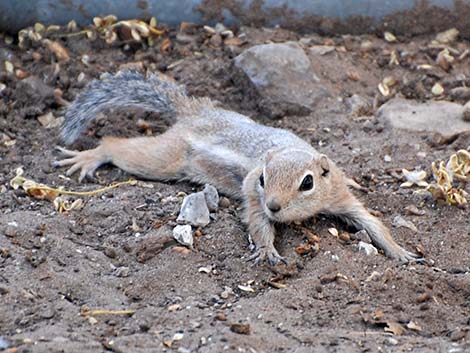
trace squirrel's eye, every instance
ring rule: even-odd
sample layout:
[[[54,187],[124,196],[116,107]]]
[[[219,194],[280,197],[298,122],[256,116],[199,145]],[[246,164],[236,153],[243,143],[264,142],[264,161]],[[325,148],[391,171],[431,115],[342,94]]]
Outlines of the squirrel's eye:
[[[308,174],[309,175],[306,175],[301,184],[299,188],[300,191],[307,191],[312,189],[313,187],[313,179],[312,175]]]
[[[259,182],[261,187],[264,188],[264,177],[263,173],[262,173],[259,178]]]

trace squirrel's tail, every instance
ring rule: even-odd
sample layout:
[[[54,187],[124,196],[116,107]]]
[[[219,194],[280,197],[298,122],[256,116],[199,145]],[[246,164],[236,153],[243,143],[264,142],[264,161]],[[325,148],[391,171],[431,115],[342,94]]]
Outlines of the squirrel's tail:
[[[78,138],[80,134],[95,117],[97,114],[110,108],[141,108],[149,111],[162,112],[173,112],[179,109],[178,105],[184,105],[185,101],[191,101],[191,98],[187,97],[184,89],[175,83],[154,74],[149,75],[146,79],[142,74],[132,71],[118,72],[114,77],[110,75],[100,80],[95,80],[90,83],[85,91],[78,96],[68,109],[65,115],[65,119],[61,129],[61,138],[64,143],[71,144]]]

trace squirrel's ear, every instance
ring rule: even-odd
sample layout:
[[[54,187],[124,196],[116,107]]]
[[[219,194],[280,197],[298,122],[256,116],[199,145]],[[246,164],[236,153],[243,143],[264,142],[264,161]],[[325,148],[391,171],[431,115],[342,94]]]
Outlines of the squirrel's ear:
[[[320,165],[322,169],[322,175],[325,176],[327,175],[330,170],[329,162],[327,157],[325,155],[321,155],[320,158]]]

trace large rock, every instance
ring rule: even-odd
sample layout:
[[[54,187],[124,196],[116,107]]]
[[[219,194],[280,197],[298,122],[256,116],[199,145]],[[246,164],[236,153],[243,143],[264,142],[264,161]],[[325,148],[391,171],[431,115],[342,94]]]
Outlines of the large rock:
[[[327,93],[316,74],[314,73],[309,59],[300,45],[295,42],[287,42],[258,45],[249,48],[235,58],[235,64],[247,77],[261,97],[260,106],[273,117],[277,117],[288,114],[308,114]]]
[[[464,107],[460,104],[444,101],[433,101],[421,102],[399,98],[394,98],[389,101],[378,110],[378,116],[387,120],[395,128],[422,131],[437,132],[446,135],[450,135],[465,131],[470,130],[470,122],[463,121]]]

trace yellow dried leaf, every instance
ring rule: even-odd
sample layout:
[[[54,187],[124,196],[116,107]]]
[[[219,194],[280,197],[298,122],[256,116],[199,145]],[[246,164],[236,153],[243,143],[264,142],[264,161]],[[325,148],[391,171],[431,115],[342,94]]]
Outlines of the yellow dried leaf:
[[[8,73],[13,74],[14,70],[14,65],[9,61],[5,61],[4,63],[5,69]]]
[[[397,42],[397,39],[395,35],[390,32],[386,31],[385,33],[384,31],[384,39],[388,42]]]
[[[333,228],[329,228],[328,231],[330,234],[336,237],[338,237],[339,233],[337,229],[332,227]]]
[[[380,84],[379,82],[378,88],[379,92],[385,97],[389,96],[390,95],[390,91],[389,87],[381,82]]]
[[[250,286],[238,285],[238,288],[243,291],[246,292],[254,293],[256,291]]]

